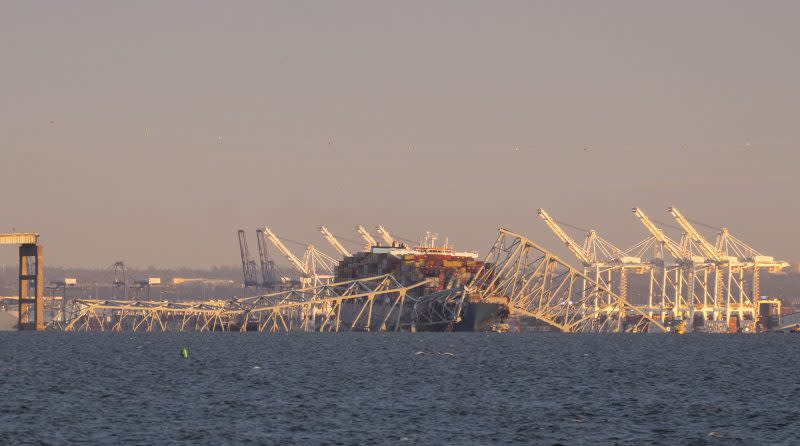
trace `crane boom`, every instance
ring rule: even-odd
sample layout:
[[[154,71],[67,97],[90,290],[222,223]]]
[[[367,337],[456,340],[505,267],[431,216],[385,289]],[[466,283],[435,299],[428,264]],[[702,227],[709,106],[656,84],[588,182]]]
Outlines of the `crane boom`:
[[[666,236],[662,230],[652,222],[646,214],[638,208],[633,208],[633,212],[655,239],[662,244],[675,259],[682,261],[691,260],[679,247],[673,240]]]
[[[593,261],[591,255],[587,252],[568,235],[558,225],[547,213],[544,209],[538,209],[537,213],[547,225],[556,235],[584,265],[590,265]]]
[[[394,244],[395,240],[391,235],[383,226],[379,225],[376,227],[376,231],[382,238],[387,245],[391,246]]]
[[[287,258],[294,268],[295,268],[305,277],[309,276],[309,272],[307,266],[291,252],[271,230],[271,229],[265,226],[263,230],[266,236],[279,251],[283,255]]]
[[[700,234],[678,210],[676,207],[670,207],[668,210],[688,236],[692,239],[706,256],[716,262],[722,262],[728,260],[726,256],[718,250]]]
[[[350,257],[351,253],[345,248],[325,226],[321,226],[319,229],[324,238],[329,242],[338,253],[344,257]]]
[[[238,236],[243,273],[244,282],[245,286],[256,286],[258,281],[257,280],[255,262],[250,259],[250,254],[245,235],[245,231],[240,229],[238,232]]]
[[[359,234],[366,243],[365,248],[368,252],[372,246],[376,246],[377,242],[366,229],[363,225],[360,225],[355,228]]]

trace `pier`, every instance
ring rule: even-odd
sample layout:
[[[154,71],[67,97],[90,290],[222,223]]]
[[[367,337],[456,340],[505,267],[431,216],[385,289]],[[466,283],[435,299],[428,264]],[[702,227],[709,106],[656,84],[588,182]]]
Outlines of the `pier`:
[[[38,233],[1,233],[0,238],[0,245],[19,245],[18,298],[18,322],[17,326],[19,330],[35,330],[40,331],[45,329],[43,306],[43,265],[42,260],[43,248],[38,243]],[[29,295],[33,290],[33,296]]]

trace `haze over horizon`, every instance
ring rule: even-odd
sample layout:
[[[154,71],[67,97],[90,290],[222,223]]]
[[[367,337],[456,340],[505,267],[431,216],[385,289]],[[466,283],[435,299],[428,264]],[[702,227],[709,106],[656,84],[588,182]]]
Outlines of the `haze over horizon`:
[[[595,228],[607,239],[625,247],[647,236],[630,209],[638,205],[655,219],[673,224],[665,209],[673,204],[690,218],[725,228],[763,253],[787,260],[800,260],[800,241],[794,232],[800,213],[796,204],[800,103],[800,3],[792,1],[756,2],[733,1],[485,2],[129,2],[7,2],[0,17],[3,62],[0,125],[2,208],[0,231],[36,231],[45,247],[45,265],[105,267],[119,258],[135,266],[201,267],[239,263],[236,229],[245,228],[253,251],[255,229],[266,224],[287,239],[306,241],[332,252],[316,230],[323,223],[336,234],[355,239],[354,225],[383,225],[400,235],[414,239],[428,229],[448,238],[461,250],[487,251],[500,225],[524,234],[575,263],[535,213],[539,206],[576,227]],[[4,248],[0,263],[14,263],[15,252]]]

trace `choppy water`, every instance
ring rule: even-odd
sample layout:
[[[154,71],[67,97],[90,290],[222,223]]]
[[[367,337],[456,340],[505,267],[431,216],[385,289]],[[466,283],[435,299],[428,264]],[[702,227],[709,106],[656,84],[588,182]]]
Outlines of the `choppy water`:
[[[400,445],[469,444],[798,444],[800,440],[800,376],[798,372],[798,335],[573,335],[551,334],[312,334],[278,335],[206,333],[141,334],[9,333],[0,333],[0,444],[238,444],[396,444]],[[180,348],[189,347],[189,359],[180,358]]]

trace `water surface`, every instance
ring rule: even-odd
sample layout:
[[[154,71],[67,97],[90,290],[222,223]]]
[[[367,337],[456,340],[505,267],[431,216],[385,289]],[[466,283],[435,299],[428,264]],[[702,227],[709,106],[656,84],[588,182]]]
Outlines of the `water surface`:
[[[4,332],[0,334],[0,444],[282,444],[386,444],[409,445],[456,444],[633,444],[798,444],[800,431],[800,379],[797,374],[799,337],[787,334],[741,335],[601,335],[442,333],[265,335],[254,333],[116,333]],[[189,359],[181,359],[180,348],[189,348]]]

